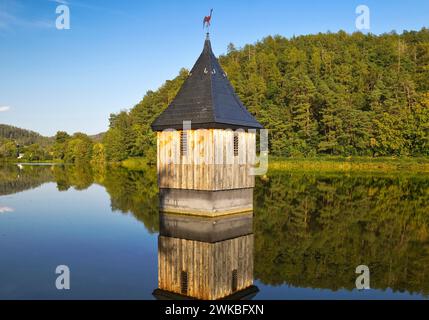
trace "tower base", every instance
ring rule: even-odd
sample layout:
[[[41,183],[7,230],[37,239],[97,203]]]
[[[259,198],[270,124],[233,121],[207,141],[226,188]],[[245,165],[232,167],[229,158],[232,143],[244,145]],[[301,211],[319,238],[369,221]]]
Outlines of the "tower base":
[[[216,191],[207,191],[176,189],[160,189],[160,211],[170,213],[177,213],[213,217],[244,212],[253,211],[253,188],[246,188],[244,189],[240,189]]]

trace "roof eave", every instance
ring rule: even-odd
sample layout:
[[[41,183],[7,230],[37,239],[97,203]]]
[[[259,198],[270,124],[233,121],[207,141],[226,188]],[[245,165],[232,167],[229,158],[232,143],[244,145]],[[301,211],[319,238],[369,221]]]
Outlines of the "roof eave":
[[[249,123],[245,124],[245,123],[240,124],[238,123],[224,123],[212,122],[210,123],[193,123],[190,130],[207,129],[224,129],[222,130],[231,129],[233,130],[242,129],[246,130],[251,129],[263,129],[263,126],[258,123],[257,124]],[[156,131],[173,130],[183,130],[183,123],[179,124],[163,125],[151,125],[152,131],[158,132]]]

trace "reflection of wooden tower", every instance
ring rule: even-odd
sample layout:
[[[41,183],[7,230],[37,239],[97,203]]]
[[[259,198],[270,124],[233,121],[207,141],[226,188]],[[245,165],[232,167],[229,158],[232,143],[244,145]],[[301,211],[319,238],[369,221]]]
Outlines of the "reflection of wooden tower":
[[[256,129],[263,128],[246,109],[234,91],[226,75],[212,51],[208,34],[203,51],[177,95],[170,105],[152,124],[152,129],[157,132],[157,152],[158,178],[161,196],[160,201],[161,210],[167,212],[179,212],[213,216],[248,211],[252,208],[254,180],[250,170],[255,161],[256,147]],[[225,197],[222,193],[229,194]]]
[[[190,216],[161,214],[161,225],[158,246],[158,257],[159,289],[155,290],[154,295],[160,299],[192,298],[209,300],[222,299],[243,299],[250,298],[256,294],[257,288],[253,286],[253,250],[252,213],[216,218],[205,218]]]

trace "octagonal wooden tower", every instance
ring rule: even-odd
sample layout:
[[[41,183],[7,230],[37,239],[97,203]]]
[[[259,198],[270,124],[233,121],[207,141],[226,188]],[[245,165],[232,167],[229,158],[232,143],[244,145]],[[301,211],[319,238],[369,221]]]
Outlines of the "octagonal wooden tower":
[[[238,97],[212,51],[210,40],[207,33],[203,51],[175,98],[167,108],[152,124],[152,129],[157,132],[157,157],[158,179],[160,191],[160,206],[162,211],[208,215],[212,216],[252,210],[254,179],[251,171],[256,155],[256,129],[263,128],[246,109]]]

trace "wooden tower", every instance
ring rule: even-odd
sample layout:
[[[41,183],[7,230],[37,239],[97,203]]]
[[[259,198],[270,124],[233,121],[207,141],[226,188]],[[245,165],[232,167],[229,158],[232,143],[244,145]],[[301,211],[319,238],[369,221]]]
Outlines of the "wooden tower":
[[[152,124],[152,129],[157,132],[157,157],[158,179],[160,191],[160,206],[162,211],[214,216],[248,211],[252,209],[254,180],[251,170],[255,162],[256,150],[256,129],[263,128],[246,109],[236,94],[213,52],[208,34],[203,51],[175,98],[167,108]]]

